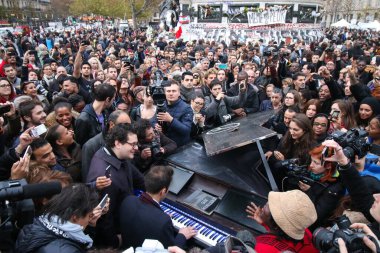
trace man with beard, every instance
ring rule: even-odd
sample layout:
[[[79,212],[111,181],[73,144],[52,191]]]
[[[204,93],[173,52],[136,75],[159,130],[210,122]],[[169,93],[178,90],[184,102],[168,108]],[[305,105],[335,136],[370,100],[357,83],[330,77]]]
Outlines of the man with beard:
[[[193,85],[193,75],[191,72],[187,71],[183,73],[181,79],[181,85],[180,89],[181,97],[185,102],[190,103],[191,99],[195,94],[195,91]]]
[[[29,128],[38,126],[42,124],[45,124],[46,118],[46,114],[43,109],[43,105],[39,102],[34,100],[30,100],[30,101],[21,102],[19,112],[20,112],[20,116],[22,119],[24,123],[24,129],[28,129]]]

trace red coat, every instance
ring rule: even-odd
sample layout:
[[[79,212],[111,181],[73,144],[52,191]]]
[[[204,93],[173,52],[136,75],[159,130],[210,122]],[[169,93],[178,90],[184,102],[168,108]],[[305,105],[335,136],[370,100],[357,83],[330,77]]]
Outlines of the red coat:
[[[312,234],[307,228],[305,231],[305,235],[302,241],[296,244],[290,241],[284,240],[280,240],[274,235],[270,234],[266,234],[256,237],[256,242],[255,251],[258,253],[279,253],[288,250],[299,253],[318,253],[319,251],[313,246],[312,241]]]

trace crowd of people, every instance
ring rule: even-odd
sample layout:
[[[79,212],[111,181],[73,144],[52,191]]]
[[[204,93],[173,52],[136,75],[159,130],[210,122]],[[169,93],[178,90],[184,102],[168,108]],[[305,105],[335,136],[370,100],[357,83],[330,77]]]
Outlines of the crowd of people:
[[[372,147],[364,152],[380,155],[380,33],[372,31],[353,31],[345,29],[327,29],[320,40],[307,44],[300,38],[293,38],[292,43],[259,40],[255,42],[244,43],[233,41],[228,45],[224,42],[198,40],[190,41],[168,39],[156,31],[149,37],[143,29],[119,31],[97,28],[91,30],[81,29],[74,32],[50,33],[35,31],[29,35],[15,37],[11,33],[4,37],[0,52],[0,181],[26,179],[29,184],[58,181],[62,184],[62,192],[50,198],[35,199],[35,217],[34,222],[21,228],[14,246],[15,252],[84,252],[108,248],[118,250],[140,246],[146,238],[159,240],[171,252],[182,252],[187,249],[186,241],[198,233],[196,227],[190,226],[175,230],[169,216],[162,211],[159,204],[167,195],[173,172],[161,159],[194,140],[201,141],[202,132],[259,112],[272,111],[274,115],[262,125],[278,133],[275,137],[263,140],[265,155],[281,192],[270,192],[266,206],[259,207],[254,202],[247,206],[247,215],[267,228],[267,233],[256,237],[256,252],[318,252],[320,246],[313,244],[312,233],[320,227],[330,227],[344,212],[353,223],[352,228],[364,230],[363,248],[368,247],[369,252],[377,252],[380,216],[380,162],[366,154],[358,154],[359,146],[352,156],[347,153],[345,144],[332,136],[356,129],[368,134],[366,141]],[[284,161],[295,158],[305,169],[304,177],[290,178]],[[340,239],[330,246],[341,252],[350,252],[350,245]],[[222,252],[220,248],[212,247],[208,252]],[[98,205],[105,195],[105,205]]]

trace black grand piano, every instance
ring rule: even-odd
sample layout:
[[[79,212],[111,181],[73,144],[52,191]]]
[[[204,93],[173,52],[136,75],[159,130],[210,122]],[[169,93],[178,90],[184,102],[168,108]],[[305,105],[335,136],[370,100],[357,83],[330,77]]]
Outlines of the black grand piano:
[[[266,176],[256,168],[264,162],[260,141],[276,135],[273,131],[259,126],[271,116],[273,112],[254,114],[234,122],[219,129],[214,129],[203,134],[203,143],[195,141],[180,148],[177,152],[165,159],[174,170],[173,180],[166,199],[161,204],[162,209],[172,217],[173,224],[177,228],[192,226],[199,231],[195,238],[196,243],[204,247],[211,246],[224,242],[228,235],[235,235],[238,230],[249,230],[254,234],[259,234],[265,231],[263,227],[251,219],[247,218],[245,210],[248,203],[252,201],[259,205],[264,205],[267,201],[266,197],[272,186]]]

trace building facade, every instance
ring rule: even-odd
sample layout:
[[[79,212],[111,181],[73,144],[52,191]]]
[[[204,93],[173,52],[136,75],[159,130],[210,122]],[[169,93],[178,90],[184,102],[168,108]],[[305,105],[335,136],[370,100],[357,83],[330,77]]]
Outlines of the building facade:
[[[0,0],[0,19],[6,19],[12,22],[26,21],[30,22],[33,21],[46,20],[52,18],[51,4],[51,0]]]

